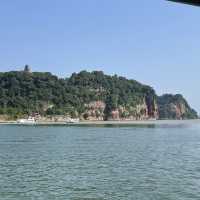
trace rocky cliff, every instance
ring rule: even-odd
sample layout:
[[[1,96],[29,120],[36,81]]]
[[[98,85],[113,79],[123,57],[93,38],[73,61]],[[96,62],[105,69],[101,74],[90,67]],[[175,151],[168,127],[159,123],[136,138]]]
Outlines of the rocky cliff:
[[[158,118],[158,113],[156,101],[155,103],[154,101],[154,105],[146,104],[148,103],[144,101],[142,104],[138,104],[134,106],[131,106],[127,107],[119,105],[117,108],[113,109],[106,113],[106,106],[105,102],[101,101],[96,101],[92,102],[88,103],[90,104],[85,104],[86,108],[85,112],[82,114],[82,118],[88,120],[146,120],[150,118]]]
[[[195,119],[199,116],[197,116],[197,112],[191,108],[187,102],[183,97],[182,95],[178,94],[176,95],[166,94],[159,97],[158,98],[159,116],[160,119]]]

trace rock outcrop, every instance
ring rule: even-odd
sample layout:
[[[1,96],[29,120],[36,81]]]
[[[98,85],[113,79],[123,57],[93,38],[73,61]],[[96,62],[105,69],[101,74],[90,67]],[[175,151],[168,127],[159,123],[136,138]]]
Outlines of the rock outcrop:
[[[196,111],[191,108],[190,107],[187,102],[183,97],[182,95],[178,94],[177,95],[165,94],[165,95],[158,97],[159,115],[160,119],[194,119],[198,118]]]
[[[104,120],[104,111],[106,106],[104,102],[102,101],[93,101],[88,104],[85,104],[85,109],[86,109],[84,113],[82,115],[84,119],[91,120]]]
[[[145,97],[144,100],[142,104],[138,104],[133,107],[133,106],[126,107],[124,106],[119,106],[115,109],[110,110],[110,112],[106,114],[106,103],[102,101],[93,101],[88,104],[85,104],[86,110],[82,115],[83,118],[87,120],[113,120],[146,120],[151,118],[155,118],[158,119],[158,113],[157,104],[155,100],[152,103],[154,104],[150,104],[150,102],[145,102]]]

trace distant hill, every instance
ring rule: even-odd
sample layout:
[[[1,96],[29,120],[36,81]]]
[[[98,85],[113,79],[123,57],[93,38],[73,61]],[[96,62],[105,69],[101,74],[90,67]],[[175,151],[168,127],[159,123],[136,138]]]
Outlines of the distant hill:
[[[197,118],[197,113],[192,109],[181,95],[165,95],[158,97],[152,87],[140,83],[134,80],[130,80],[116,75],[112,76],[106,75],[100,71],[95,71],[91,72],[83,71],[79,73],[74,73],[68,78],[63,79],[49,73],[35,72],[31,73],[31,70],[26,66],[25,71],[15,71],[0,73],[0,115],[8,115],[13,118],[17,118],[23,115],[27,115],[36,112],[43,116],[50,115],[67,115],[73,117],[78,117],[82,119],[95,120],[117,120],[121,119],[138,120],[143,120],[151,118],[172,119],[184,119]]]
[[[189,106],[189,105],[182,95],[179,94],[175,95],[167,94],[165,94],[159,97],[158,98],[159,113],[159,117],[162,119],[193,119],[197,118],[197,112]]]

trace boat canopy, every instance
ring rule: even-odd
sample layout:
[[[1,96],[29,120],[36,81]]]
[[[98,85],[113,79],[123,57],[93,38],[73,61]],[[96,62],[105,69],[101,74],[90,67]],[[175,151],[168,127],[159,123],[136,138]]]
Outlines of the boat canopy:
[[[167,0],[170,1],[182,3],[193,5],[198,6],[200,6],[200,0]]]

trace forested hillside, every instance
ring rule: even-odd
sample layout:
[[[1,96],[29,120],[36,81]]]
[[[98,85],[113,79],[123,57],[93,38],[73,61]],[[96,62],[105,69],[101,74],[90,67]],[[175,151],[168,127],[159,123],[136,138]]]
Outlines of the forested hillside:
[[[123,77],[116,76],[109,76],[100,71],[89,72],[85,71],[78,73],[74,73],[68,78],[63,79],[48,73],[35,72],[31,73],[27,66],[24,71],[16,71],[0,73],[0,114],[8,115],[17,118],[23,115],[27,115],[38,112],[43,116],[48,115],[68,115],[72,117],[79,117],[83,119],[97,120],[118,119],[140,119],[159,118],[159,108],[161,117],[162,118],[181,118],[181,116],[185,118],[196,118],[197,116],[194,110],[190,109],[190,108],[185,100],[180,102],[188,106],[186,114],[176,117],[169,108],[170,101],[164,96],[158,98],[153,88],[142,84],[134,80],[129,80]]]

